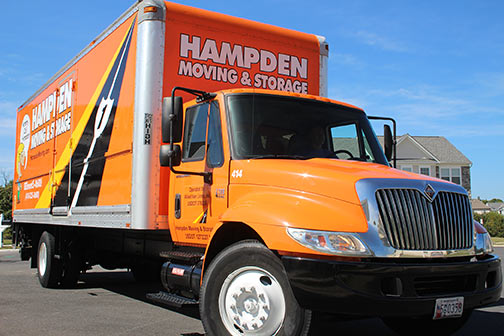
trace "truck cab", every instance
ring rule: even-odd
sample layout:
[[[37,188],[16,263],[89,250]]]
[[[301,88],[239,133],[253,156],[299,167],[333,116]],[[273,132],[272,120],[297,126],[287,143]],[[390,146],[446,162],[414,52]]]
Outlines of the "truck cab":
[[[160,153],[161,166],[170,167],[169,197],[170,227],[175,244],[206,250],[201,265],[203,272],[199,306],[207,312],[215,311],[216,316],[207,313],[203,318],[204,325],[217,334],[225,330],[231,334],[283,329],[288,315],[297,316],[295,335],[302,331],[309,319],[307,312],[319,311],[357,316],[379,316],[396,331],[407,332],[413,323],[423,330],[427,328],[451,332],[461,327],[474,307],[499,300],[501,286],[500,259],[491,255],[492,247],[487,232],[473,220],[467,192],[460,186],[445,181],[392,168],[377,139],[363,110],[347,104],[316,96],[271,91],[234,89],[211,94],[196,93],[199,97],[182,105],[181,98],[167,98],[163,108],[163,142]],[[275,308],[266,302],[278,302]]]
[[[185,173],[172,174],[170,178],[170,200],[169,209],[172,215],[170,228],[178,242],[207,245],[213,228],[219,222],[235,221],[290,226],[313,221],[302,217],[293,222],[265,209],[263,216],[272,216],[269,220],[259,217],[258,208],[244,218],[246,209],[241,206],[238,214],[235,206],[260,194],[264,203],[279,206],[278,212],[284,213],[283,208],[298,198],[298,192],[312,195],[359,202],[341,194],[345,178],[355,178],[357,171],[382,170],[388,163],[363,111],[346,104],[337,105],[324,98],[289,94],[281,92],[253,91],[239,90],[221,91],[212,101],[192,102],[185,105],[183,131],[173,131],[180,133],[182,142],[177,143],[181,159],[176,169]],[[311,208],[299,207],[297,216],[307,212],[318,212]],[[307,224],[320,230],[328,224]],[[351,226],[352,230],[365,231],[365,226]],[[327,203],[327,209],[334,207]]]

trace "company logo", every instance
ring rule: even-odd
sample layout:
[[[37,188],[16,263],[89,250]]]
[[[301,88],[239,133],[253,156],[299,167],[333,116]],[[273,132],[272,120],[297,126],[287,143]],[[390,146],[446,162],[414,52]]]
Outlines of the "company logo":
[[[30,126],[30,118],[27,113],[23,118],[21,125],[20,136],[20,140],[16,155],[17,162],[16,166],[18,175],[18,177],[21,177],[22,173],[21,169],[25,170],[27,165],[28,159],[28,151],[30,144],[30,135],[31,131]]]
[[[70,130],[71,122],[71,115],[72,99],[74,83],[73,79],[69,79],[37,105],[32,109],[31,129],[32,133],[31,138],[30,150],[34,149],[46,143],[56,137]]]
[[[433,187],[429,184],[428,184],[424,190],[424,194],[430,203],[431,202],[432,202],[434,197],[436,193],[436,192]]]
[[[285,91],[299,93],[308,93],[308,71],[309,63],[308,59],[287,53],[277,53],[247,45],[229,43],[224,41],[220,42],[211,38],[207,38],[181,33],[180,38],[179,61],[178,76],[201,78],[217,82],[236,84],[246,87]]]

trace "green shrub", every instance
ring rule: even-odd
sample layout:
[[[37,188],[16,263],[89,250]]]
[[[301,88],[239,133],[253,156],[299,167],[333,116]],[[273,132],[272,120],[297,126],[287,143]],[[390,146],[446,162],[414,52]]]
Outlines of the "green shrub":
[[[10,220],[11,218],[12,204],[12,187],[13,181],[11,180],[12,181],[7,181],[2,185],[0,185],[0,212],[3,213],[5,221],[6,220]]]
[[[483,225],[487,230],[492,237],[504,237],[504,215],[501,215],[495,212],[491,212],[483,214],[474,214],[475,220],[479,221],[483,218]]]
[[[12,227],[8,227],[3,233],[3,235],[4,239],[8,239],[12,240]]]
[[[11,220],[12,216],[11,217],[12,207],[12,188],[13,182],[12,180],[8,181],[4,173],[3,180],[4,180],[3,184],[0,184],[0,213],[3,213],[4,220]],[[8,227],[3,233],[3,238],[8,240],[12,240],[12,227]],[[1,178],[1,172],[0,175]]]

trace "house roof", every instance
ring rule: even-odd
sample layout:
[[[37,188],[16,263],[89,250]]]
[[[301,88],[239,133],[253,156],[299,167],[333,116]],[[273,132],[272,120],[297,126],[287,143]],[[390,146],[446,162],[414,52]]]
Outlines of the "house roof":
[[[483,210],[490,211],[491,209],[489,206],[484,204],[481,200],[477,199],[471,199],[471,204],[473,212],[474,211],[479,210]]]
[[[398,137],[397,144],[399,147],[400,143],[408,139],[415,144],[426,153],[426,157],[432,156],[432,158],[441,163],[455,163],[459,164],[472,165],[472,162],[463,154],[450,142],[444,136],[413,136],[406,134]],[[383,147],[383,136],[378,136],[379,140]],[[426,158],[417,158],[421,160]]]
[[[414,139],[421,145],[436,157],[439,161],[444,162],[451,162],[464,163],[472,166],[472,162],[463,154],[450,142],[446,138],[442,136],[415,136]]]
[[[498,211],[504,208],[504,203],[502,202],[490,202],[486,205],[490,207],[492,211]]]

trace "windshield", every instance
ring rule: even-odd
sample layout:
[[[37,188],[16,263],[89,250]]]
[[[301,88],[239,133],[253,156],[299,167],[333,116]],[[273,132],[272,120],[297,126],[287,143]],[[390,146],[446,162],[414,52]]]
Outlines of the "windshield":
[[[354,160],[379,163],[388,165],[387,161],[365,114],[359,110],[335,104],[301,98],[262,94],[234,94],[227,97],[228,113],[231,125],[232,153],[233,159],[252,159],[271,158],[294,159],[326,158]]]

